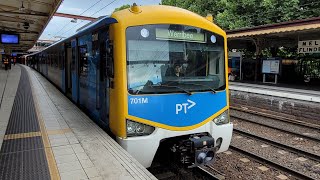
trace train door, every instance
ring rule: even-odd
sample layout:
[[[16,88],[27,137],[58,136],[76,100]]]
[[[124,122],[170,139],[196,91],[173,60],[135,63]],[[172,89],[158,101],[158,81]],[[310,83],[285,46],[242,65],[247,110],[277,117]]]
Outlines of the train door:
[[[108,33],[108,29],[106,28],[99,31],[99,43],[100,55],[99,74],[99,85],[100,83],[99,92],[100,114],[101,121],[108,127],[108,122],[109,108],[108,103],[109,105],[109,89],[108,85],[109,79],[107,76],[106,68],[107,60],[107,53]]]
[[[66,57],[65,64],[65,79],[66,95],[70,98],[72,98],[72,76],[71,71],[72,59],[72,52],[71,43],[66,43],[65,48],[66,55],[64,56]]]
[[[100,93],[99,89],[100,85],[99,78],[99,67],[100,56],[99,49],[98,32],[93,32],[84,35],[78,38],[79,74],[79,106],[87,110],[87,112],[93,119],[98,120],[100,119]]]
[[[100,113],[101,119],[107,128],[109,128],[109,123],[110,103],[110,89],[113,88],[113,84],[111,82],[111,78],[115,78],[113,76],[113,45],[109,35],[109,26],[107,26],[107,27],[101,30],[100,30],[99,34],[100,50],[100,105],[101,103]],[[114,19],[110,17],[106,23],[110,25],[118,22]]]

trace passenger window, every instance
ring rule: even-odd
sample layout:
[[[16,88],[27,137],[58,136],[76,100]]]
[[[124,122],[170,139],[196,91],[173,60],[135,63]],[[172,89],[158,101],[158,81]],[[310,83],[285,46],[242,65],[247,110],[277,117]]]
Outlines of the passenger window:
[[[61,53],[59,53],[59,60],[60,60],[60,68],[62,70],[64,69],[64,63],[65,63],[65,59],[64,59],[64,56],[62,52]],[[63,51],[64,52],[64,51]]]
[[[76,66],[75,64],[76,62],[76,53],[75,49],[76,51],[75,47],[72,47],[72,59],[71,70],[74,71],[75,71],[76,67],[75,69]]]
[[[80,63],[80,76],[85,76],[85,78],[88,74],[88,59],[87,46],[82,46],[80,47],[79,47]]]

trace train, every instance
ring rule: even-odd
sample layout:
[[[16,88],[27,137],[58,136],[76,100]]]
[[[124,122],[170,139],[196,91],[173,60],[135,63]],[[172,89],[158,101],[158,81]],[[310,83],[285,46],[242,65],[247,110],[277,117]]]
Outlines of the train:
[[[146,6],[140,6],[133,4],[130,8],[115,12],[88,25],[72,36],[55,43],[41,51],[27,56],[27,63],[56,85],[65,95],[86,112],[92,119],[110,132],[117,142],[146,168],[150,167],[158,154],[164,153],[178,162],[190,168],[210,163],[216,159],[216,154],[227,150],[231,141],[233,126],[229,117],[228,62],[226,33],[213,23],[212,16],[203,17],[187,10],[176,7],[160,5]]]

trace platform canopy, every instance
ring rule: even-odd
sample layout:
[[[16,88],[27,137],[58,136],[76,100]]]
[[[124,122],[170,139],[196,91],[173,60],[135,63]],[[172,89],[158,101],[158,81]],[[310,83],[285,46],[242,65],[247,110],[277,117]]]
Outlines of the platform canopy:
[[[0,0],[0,33],[1,33],[0,49],[6,53],[4,54],[9,54],[13,52],[25,52],[33,46],[49,22],[51,18],[56,11],[60,4],[61,4],[62,0]],[[12,44],[12,42],[16,43],[16,38],[18,34],[19,40],[19,44]],[[1,43],[2,42],[6,42],[10,44]]]
[[[252,43],[261,47],[258,49],[263,49],[263,47],[279,47],[283,46],[290,47],[295,47],[298,45],[298,41],[315,40],[320,40],[320,17],[306,19],[291,21],[287,22],[279,23],[240,29],[227,31],[228,45],[229,49],[237,49],[246,48]]]

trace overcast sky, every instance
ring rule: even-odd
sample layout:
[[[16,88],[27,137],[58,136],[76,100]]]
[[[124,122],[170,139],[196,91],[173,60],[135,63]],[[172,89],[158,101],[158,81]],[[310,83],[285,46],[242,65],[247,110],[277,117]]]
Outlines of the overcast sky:
[[[125,4],[133,4],[135,1],[139,5],[146,5],[159,4],[162,0],[64,0],[57,11],[58,12],[79,15],[93,17],[97,17],[106,15],[110,15],[114,10],[116,8],[121,6]],[[77,23],[72,23],[70,18],[56,17],[54,16],[49,23],[46,28],[43,32],[39,39],[59,40],[61,36],[62,37],[68,37],[74,34],[76,30],[84,25],[90,21],[82,20],[77,20]]]

